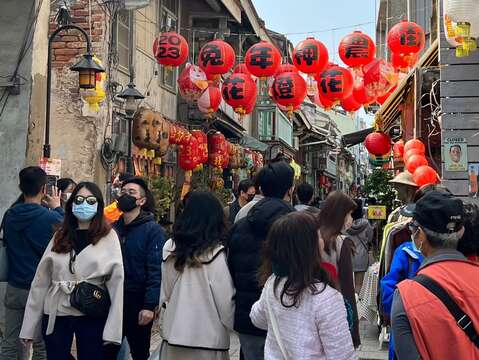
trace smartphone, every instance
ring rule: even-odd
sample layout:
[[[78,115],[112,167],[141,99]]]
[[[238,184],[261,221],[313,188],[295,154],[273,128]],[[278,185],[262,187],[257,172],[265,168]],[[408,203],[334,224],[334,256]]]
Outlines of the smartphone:
[[[56,187],[58,177],[53,175],[47,175],[47,182],[46,186],[47,194],[51,196],[53,195],[53,188]]]

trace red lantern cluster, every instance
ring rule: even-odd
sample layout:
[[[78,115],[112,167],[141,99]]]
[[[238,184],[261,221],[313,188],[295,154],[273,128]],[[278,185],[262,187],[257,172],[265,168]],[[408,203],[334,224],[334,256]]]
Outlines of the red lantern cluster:
[[[217,132],[208,138],[209,158],[209,164],[213,167],[218,169],[222,169],[227,168],[229,161],[229,155],[227,142],[223,134]]]
[[[192,130],[191,133],[192,136],[195,137],[198,143],[198,152],[199,164],[204,164],[208,162],[208,144],[207,137],[205,133],[199,130]]]
[[[217,39],[209,42],[201,48],[198,61],[201,68],[205,73],[213,78],[217,78],[221,75],[227,73],[233,67],[235,59],[235,53],[233,48],[229,44],[222,40]]]
[[[350,67],[355,68],[359,68],[370,63],[374,59],[376,47],[373,40],[367,35],[358,30],[353,32],[342,39],[339,45],[339,56],[344,63]]]
[[[222,88],[222,95],[225,102],[233,108],[235,112],[241,115],[247,114],[252,103],[256,101],[257,91],[256,84],[249,74],[241,73],[233,73],[229,78],[224,81]]]
[[[373,132],[366,137],[364,144],[366,148],[369,153],[375,156],[381,156],[390,154],[391,150],[391,141],[390,137],[386,134],[381,132]]]
[[[165,66],[177,67],[183,64],[187,59],[189,52],[189,47],[187,42],[185,38],[176,32],[171,31],[160,34],[159,38],[155,39],[153,46],[153,53],[158,63]]]
[[[260,41],[260,42],[250,47],[246,53],[245,58],[245,64],[251,74],[262,79],[272,76],[277,72],[281,62],[281,54],[275,46],[266,41]]]
[[[292,71],[284,71],[276,75],[275,79],[272,85],[272,96],[274,101],[279,105],[286,107],[288,112],[292,112],[296,108],[302,104],[307,94],[307,87],[306,82],[302,76],[298,72]]]
[[[329,55],[326,46],[321,42],[309,36],[307,39],[300,42],[295,48],[292,55],[294,64],[299,71],[311,75],[317,74],[323,71],[328,64]]]
[[[413,181],[418,185],[416,186],[420,187],[431,184],[437,184],[439,181],[439,177],[436,171],[431,167],[427,165],[423,165],[425,166],[418,167],[413,174]]]
[[[187,144],[190,139],[191,135],[185,128],[176,125],[170,124],[169,139],[169,143],[171,144],[182,145]]]
[[[351,72],[347,69],[336,65],[332,65],[322,72],[317,79],[320,94],[329,100],[334,102],[335,101],[342,100],[348,97],[352,94],[354,81]]]
[[[195,169],[200,163],[198,141],[195,136],[190,136],[187,142],[179,146],[179,167],[185,171],[191,171]]]

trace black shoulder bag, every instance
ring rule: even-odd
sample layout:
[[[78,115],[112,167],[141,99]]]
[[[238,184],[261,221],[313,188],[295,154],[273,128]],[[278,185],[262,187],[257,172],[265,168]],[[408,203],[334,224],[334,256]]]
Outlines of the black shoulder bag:
[[[471,318],[462,310],[452,298],[436,281],[429,277],[425,275],[417,275],[413,280],[417,282],[427,289],[439,299],[444,304],[456,321],[457,325],[461,328],[468,337],[475,345],[479,349],[479,336],[476,330]]]
[[[86,315],[95,318],[102,319],[107,318],[111,304],[110,297],[108,291],[96,285],[83,281],[77,284],[71,294],[70,301],[71,306]],[[70,253],[69,271],[73,274],[75,273],[74,268],[74,264],[76,259],[76,255],[73,250]]]

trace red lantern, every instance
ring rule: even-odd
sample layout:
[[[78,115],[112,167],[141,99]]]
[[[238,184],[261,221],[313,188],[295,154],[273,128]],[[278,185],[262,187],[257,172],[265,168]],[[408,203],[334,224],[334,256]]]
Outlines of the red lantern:
[[[229,161],[228,148],[226,140],[223,134],[218,132],[208,138],[208,146],[209,160],[209,164],[215,168],[223,169],[227,168]]]
[[[187,64],[184,70],[180,74],[178,80],[179,91],[182,98],[189,102],[193,102],[199,99],[199,98],[208,86],[206,75],[202,69],[195,65]]]
[[[250,73],[255,76],[264,79],[274,75],[277,71],[281,63],[281,54],[275,46],[268,42],[263,40],[250,47],[246,53],[245,58],[245,63]]]
[[[293,65],[289,63],[285,63],[280,66],[278,70],[275,74],[274,76],[276,77],[277,76],[281,73],[286,72],[291,72],[298,73],[298,69]]]
[[[353,88],[353,96],[356,101],[361,104],[367,106],[373,103],[377,99],[373,96],[370,96],[366,91],[364,84],[364,82],[362,78],[358,78],[356,82],[354,87]]]
[[[188,141],[184,144],[180,145],[179,152],[179,166],[185,171],[191,171],[196,168],[199,164],[198,143],[197,139],[193,136],[190,136]]]
[[[357,102],[353,95],[350,95],[348,98],[341,100],[341,105],[343,109],[347,112],[354,112],[360,109],[362,105],[360,104],[362,103]]]
[[[373,132],[366,137],[364,144],[369,153],[376,156],[381,156],[389,154],[391,150],[391,141],[389,136],[384,133],[380,132]]]
[[[189,47],[187,42],[185,38],[179,34],[173,31],[161,33],[159,39],[155,38],[153,45],[153,53],[158,63],[165,66],[177,67],[183,64],[187,59],[189,52]]]
[[[418,54],[425,46],[425,34],[423,29],[416,23],[403,20],[391,28],[388,34],[387,39],[388,46],[392,53],[404,56],[409,56]]]
[[[404,142],[402,139],[398,141],[393,145],[393,151],[394,157],[396,160],[401,159],[404,157]]]
[[[301,105],[305,98],[307,93],[307,87],[306,82],[302,76],[297,72],[282,72],[276,76],[272,86],[272,90],[273,100],[278,104],[286,107],[288,112],[294,111],[294,108]]]
[[[214,86],[209,86],[203,93],[198,100],[198,107],[200,111],[208,115],[215,113],[218,109],[221,103],[222,97],[221,92],[219,88]]]
[[[398,76],[395,70],[392,65],[380,59],[377,59],[372,62],[364,67],[364,84],[366,91],[369,96],[379,97],[385,95],[393,86],[397,84]]]
[[[391,62],[394,68],[400,71],[402,71],[406,72],[416,64],[418,60],[418,54],[413,55],[409,56],[403,56],[399,54],[392,53],[391,60]]]
[[[407,163],[412,156],[418,155],[424,157],[424,152],[423,152],[419,149],[411,149],[407,151],[405,151],[403,158],[405,164],[407,164]]]
[[[353,68],[359,68],[370,63],[374,59],[375,53],[375,45],[373,40],[367,35],[357,30],[342,39],[339,45],[339,55],[342,61],[347,65]]]
[[[205,133],[199,130],[192,130],[191,133],[193,137],[195,137],[198,142],[198,154],[199,164],[204,164],[208,162],[208,144],[207,137]]]
[[[436,171],[431,167],[427,165],[425,165],[417,168],[413,174],[413,179],[419,188],[420,187],[431,184],[437,184],[439,181],[439,177]]]
[[[218,78],[219,76],[228,72],[233,67],[235,59],[235,53],[231,45],[222,40],[217,39],[209,42],[201,48],[198,61],[200,67],[208,74],[213,75],[214,78]]]
[[[377,97],[376,100],[380,105],[384,104],[386,101],[397,88],[397,84],[393,86],[385,95]]]
[[[257,93],[256,84],[252,79],[250,75],[242,73],[233,73],[229,78],[224,81],[222,88],[222,96],[226,103],[232,107],[237,114],[246,114],[245,110],[248,105],[251,104]]]
[[[324,97],[332,101],[342,100],[348,97],[352,94],[354,81],[353,77],[351,73],[348,69],[335,65],[329,67],[320,74],[319,78],[317,78],[319,91]]]
[[[407,141],[404,148],[404,151],[407,153],[409,150],[416,149],[422,154],[425,154],[425,146],[423,142],[421,140],[417,139],[413,139],[408,141]]]
[[[247,74],[251,76],[253,76],[249,70],[245,63],[239,63],[239,64],[235,66],[233,73],[242,73]]]
[[[320,106],[326,110],[330,110],[334,105],[334,102],[330,100],[320,93],[319,94],[316,104]]]
[[[294,64],[299,71],[311,75],[317,74],[325,69],[328,63],[328,51],[325,45],[312,37],[308,37],[307,39],[300,42],[295,48],[292,55]]]
[[[252,113],[256,105],[257,99],[257,92],[256,90],[254,96],[251,100],[249,104],[245,107],[245,111],[244,115]],[[240,115],[242,115],[241,113]]]
[[[191,136],[191,135],[185,128],[175,125],[170,125],[169,142],[171,144],[182,145],[187,144]]]
[[[408,158],[408,159],[406,163],[406,169],[412,174],[414,173],[416,169],[422,166],[427,165],[428,165],[428,162],[426,158],[422,155],[413,155]]]

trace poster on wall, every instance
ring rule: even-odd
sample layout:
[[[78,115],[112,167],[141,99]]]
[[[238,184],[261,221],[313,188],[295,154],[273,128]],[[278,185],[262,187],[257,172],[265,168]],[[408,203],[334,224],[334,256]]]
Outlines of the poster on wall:
[[[452,172],[464,172],[468,170],[467,147],[467,140],[462,137],[448,137],[444,139],[444,144],[445,170]]]
[[[368,208],[368,219],[371,220],[386,220],[387,218],[387,211],[386,206],[380,205],[370,205]]]
[[[479,188],[478,182],[479,168],[479,164],[469,164],[469,172],[468,170],[469,176],[469,196],[473,197],[477,197],[478,196]]]

